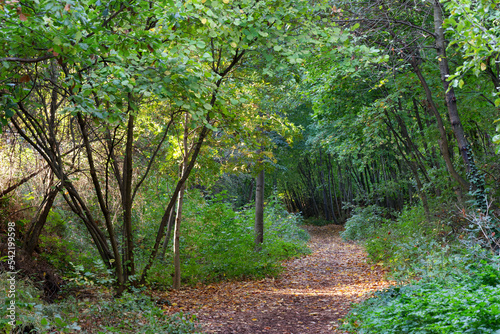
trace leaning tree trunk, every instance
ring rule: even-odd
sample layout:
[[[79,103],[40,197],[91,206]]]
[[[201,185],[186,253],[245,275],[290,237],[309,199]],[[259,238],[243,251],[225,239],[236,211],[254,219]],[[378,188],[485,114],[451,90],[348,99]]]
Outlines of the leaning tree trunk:
[[[162,261],[163,262],[165,258],[166,252],[170,238],[172,229],[175,223],[176,213],[175,207],[174,206],[171,210],[167,227],[167,231],[165,235],[165,238],[162,250],[160,257],[160,261]]]
[[[440,139],[438,141],[440,150],[442,155],[444,159],[449,173],[451,177],[457,181],[463,188],[467,189],[469,186],[468,182],[458,174],[453,165],[452,160],[450,156],[448,144],[448,140],[446,132],[442,118],[433,99],[431,91],[418,65],[415,60],[411,62],[415,73],[419,79],[424,89],[429,109],[431,110],[435,117],[437,122],[437,127],[439,131],[440,135]]]
[[[123,177],[123,191],[122,195],[123,217],[123,233],[124,241],[123,262],[125,279],[126,283],[129,277],[135,275],[134,246],[133,240],[132,217],[132,189],[133,167],[133,163],[132,159],[133,155],[134,120],[134,115],[132,114],[132,110],[129,110],[129,117],[127,127],[127,137],[125,151],[125,156],[122,175]]]
[[[44,198],[31,222],[29,230],[25,238],[24,244],[24,248],[27,254],[31,256],[38,243],[39,237],[42,231],[55,199],[62,185],[59,185],[52,189],[44,196]]]
[[[453,131],[459,147],[461,155],[468,173],[471,171],[471,162],[468,151],[468,144],[458,111],[455,93],[453,88],[447,79],[449,76],[449,67],[446,52],[446,42],[444,36],[443,26],[442,6],[439,0],[434,0],[434,24],[436,40],[436,49],[438,57],[439,67],[441,78],[445,92],[445,98],[449,116]]]

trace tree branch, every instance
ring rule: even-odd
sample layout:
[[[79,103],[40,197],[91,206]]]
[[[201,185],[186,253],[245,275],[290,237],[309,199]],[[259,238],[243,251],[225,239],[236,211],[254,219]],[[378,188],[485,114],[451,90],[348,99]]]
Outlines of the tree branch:
[[[12,62],[31,63],[36,63],[45,60],[57,57],[55,56],[51,53],[37,58],[26,58],[12,57],[0,58],[0,62],[5,61]]]

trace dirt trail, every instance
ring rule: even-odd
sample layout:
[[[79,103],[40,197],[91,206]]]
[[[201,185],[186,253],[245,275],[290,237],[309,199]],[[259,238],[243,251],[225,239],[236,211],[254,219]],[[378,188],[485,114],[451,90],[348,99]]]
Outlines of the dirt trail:
[[[173,303],[167,309],[169,313],[182,311],[196,314],[206,333],[241,334],[271,333],[290,334],[329,333],[343,333],[338,329],[338,318],[344,318],[350,308],[351,303],[362,300],[372,291],[382,289],[390,284],[382,278],[384,269],[366,263],[366,255],[361,247],[353,243],[344,242],[340,237],[341,226],[331,225],[322,227],[306,227],[311,235],[309,245],[313,253],[300,259],[291,260],[285,263],[286,269],[279,279],[266,279],[258,281],[226,282],[184,289],[177,292],[170,292],[167,298]]]

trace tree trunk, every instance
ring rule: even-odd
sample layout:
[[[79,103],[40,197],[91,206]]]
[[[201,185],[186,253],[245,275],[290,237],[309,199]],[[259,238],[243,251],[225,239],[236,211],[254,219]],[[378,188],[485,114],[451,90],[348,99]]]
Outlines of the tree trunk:
[[[172,229],[175,223],[176,211],[175,207],[173,207],[170,213],[169,218],[167,229],[161,255],[159,259],[163,262],[165,258],[166,252],[171,234]]]
[[[4,197],[5,196],[19,187],[37,175],[41,172],[49,166],[47,166],[42,168],[41,168],[37,171],[34,172],[20,180],[14,184],[9,186],[5,189],[1,191],[0,192],[0,198]],[[9,183],[10,185],[10,180]]]
[[[31,256],[38,243],[39,237],[42,231],[55,199],[60,189],[60,185],[59,185],[47,193],[44,198],[31,222],[30,227],[26,236],[24,244],[24,248],[30,257]]]
[[[186,183],[183,183],[178,195],[177,204],[177,209],[175,222],[174,235],[174,266],[173,289],[180,289],[181,283],[180,251],[180,227],[182,216],[182,211],[183,199],[186,187]],[[180,177],[182,178],[187,171],[188,160],[189,150],[188,144],[189,132],[189,113],[186,111],[184,121],[183,148],[183,159],[180,170]]]
[[[433,113],[435,117],[437,122],[437,126],[440,134],[440,140],[438,140],[440,150],[442,155],[444,159],[448,170],[452,178],[456,180],[463,188],[468,189],[469,185],[467,181],[458,174],[454,167],[450,156],[446,131],[443,122],[442,118],[433,99],[431,91],[416,62],[417,61],[412,61],[412,65],[415,73],[419,79],[424,89],[429,108]]]
[[[393,133],[396,138],[395,142],[396,142],[398,150],[405,161],[410,168],[414,176],[415,180],[417,184],[417,189],[422,202],[423,207],[425,212],[426,219],[429,223],[430,219],[430,212],[427,197],[423,189],[423,185],[418,174],[417,159],[415,154],[411,147],[406,148],[410,151],[410,153],[412,160],[406,157],[405,150],[403,149],[404,141],[398,134],[390,122],[390,118],[388,112],[384,111],[386,118],[385,122],[389,129]],[[410,198],[411,200],[411,193]]]
[[[185,191],[186,186],[184,183],[180,190],[178,196],[176,217],[175,221],[174,236],[174,242],[173,246],[174,252],[174,270],[173,285],[173,289],[180,289],[181,283],[181,277],[180,254],[180,244],[179,246],[180,238],[180,228],[182,213],[182,209],[183,199]]]
[[[248,199],[246,203],[251,203],[253,196],[254,184],[254,180],[252,177],[250,184],[248,194]]]
[[[265,175],[264,170],[261,170],[258,175],[256,179],[256,186],[255,209],[255,223],[254,227],[255,237],[254,241],[255,243],[255,249],[260,252],[263,241],[264,233],[264,189],[265,185],[264,178]]]
[[[174,230],[174,242],[173,246],[174,258],[174,268],[173,285],[173,289],[180,289],[181,283],[180,249],[180,226],[182,218],[182,208],[184,195],[186,187],[186,183],[183,183],[178,195],[177,200],[177,207]],[[189,129],[189,115],[186,111],[184,119],[183,147],[183,160],[181,164],[179,173],[181,178],[186,172],[188,160],[189,149],[188,145]],[[171,209],[173,212],[174,208]]]
[[[446,53],[446,45],[443,28],[442,6],[439,0],[434,0],[434,24],[436,40],[436,48],[443,87],[445,92],[446,103],[451,124],[463,160],[466,167],[467,172],[471,172],[471,162],[468,153],[468,143],[465,137],[464,130],[459,116],[456,99],[453,87],[450,84],[447,79],[449,76],[449,68]]]
[[[328,196],[326,187],[324,174],[322,160],[322,153],[320,148],[319,153],[318,167],[320,175],[320,182],[322,190],[323,196],[323,207],[324,215],[326,220],[329,221],[331,220],[329,207],[328,202]]]
[[[134,116],[131,114],[132,110],[129,110],[129,118],[127,128],[127,138],[125,152],[125,159],[123,167],[123,192],[122,196],[123,214],[124,247],[124,253],[123,251],[124,261],[123,260],[125,280],[127,280],[130,275],[135,275],[135,266],[133,248],[134,247],[133,240],[132,217],[132,188],[133,166],[132,158],[133,152]]]
[[[99,205],[104,218],[112,249],[115,262],[111,264],[108,261],[107,265],[115,267],[118,289],[117,293],[121,293],[124,289],[126,281],[122,260],[120,258],[117,239],[106,202],[103,194],[102,189],[97,173],[93,153],[87,128],[87,124],[82,114],[78,112],[77,118],[85,148],[92,181]],[[83,202],[79,203],[80,197],[74,188],[72,184],[65,182],[67,177],[63,174],[61,166],[63,161],[59,161],[59,177],[68,191],[68,194],[74,202],[73,206],[70,205],[75,213],[79,213],[76,211],[83,211],[78,215],[86,222],[87,226],[95,225],[95,221],[90,216],[90,212],[86,213],[87,218],[85,221],[85,215],[82,214],[87,210]],[[107,242],[103,236],[101,243],[107,248]],[[102,257],[104,262],[107,263],[106,259]],[[90,227],[88,231],[92,234]],[[67,197],[65,196],[69,205]]]
[[[329,200],[330,198],[329,204],[332,215],[333,220],[335,224],[339,224],[334,210],[333,199],[332,188],[332,184],[334,180],[332,176],[332,167],[330,163],[330,157],[328,154],[328,160],[326,160],[327,165],[328,169],[328,188]],[[335,197],[335,202],[336,200],[336,195]]]

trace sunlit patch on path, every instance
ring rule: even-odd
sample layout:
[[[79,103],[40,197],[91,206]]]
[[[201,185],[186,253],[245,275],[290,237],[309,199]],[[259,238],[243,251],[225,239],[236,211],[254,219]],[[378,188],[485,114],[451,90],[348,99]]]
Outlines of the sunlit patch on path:
[[[387,287],[391,284],[384,280],[382,268],[366,263],[366,255],[361,247],[355,244],[342,241],[339,235],[342,226],[331,225],[322,227],[308,227],[311,237],[309,245],[312,251],[311,255],[285,262],[286,269],[279,279],[264,279],[259,281],[225,282],[184,289],[177,292],[169,292],[168,298],[173,304],[165,309],[170,313],[181,311],[195,313],[202,323],[204,332],[230,334],[270,333],[291,334],[326,333],[343,333],[338,330],[338,319],[345,317],[352,303],[365,299],[371,292]]]

